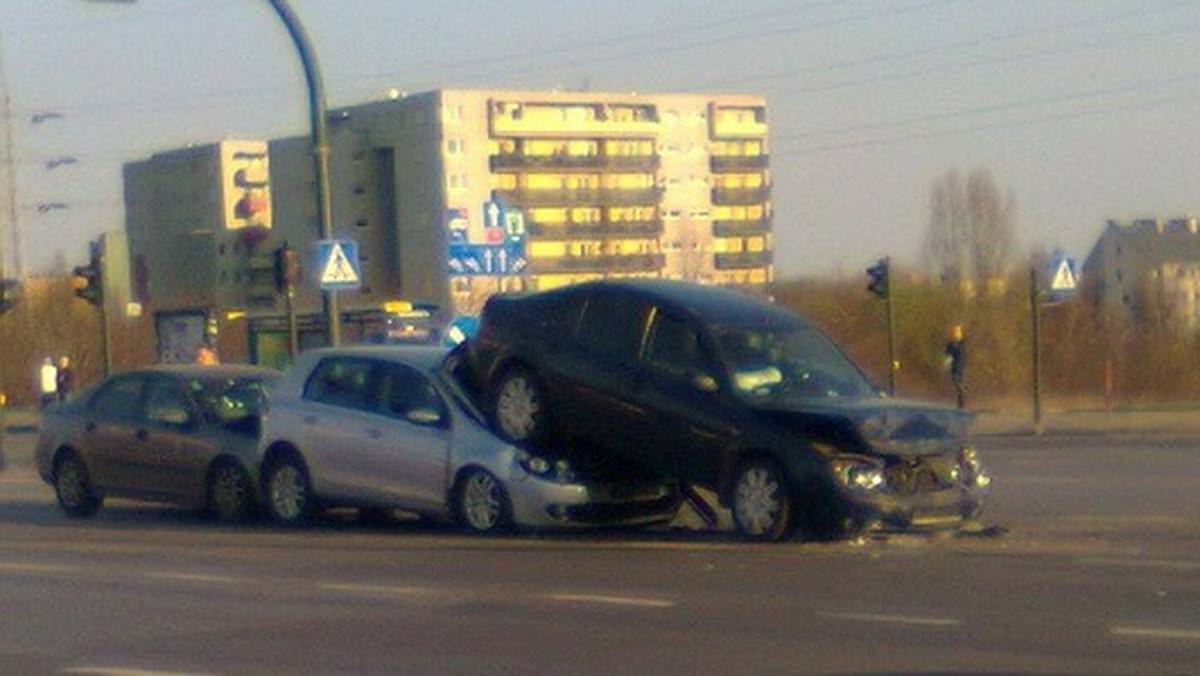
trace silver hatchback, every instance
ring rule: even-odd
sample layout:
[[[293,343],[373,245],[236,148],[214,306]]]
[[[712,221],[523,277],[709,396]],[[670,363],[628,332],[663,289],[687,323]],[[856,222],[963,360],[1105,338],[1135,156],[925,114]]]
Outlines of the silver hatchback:
[[[514,528],[653,524],[671,521],[682,500],[673,482],[623,472],[591,473],[572,467],[568,461],[535,454],[498,439],[490,432],[482,416],[452,377],[446,349],[422,346],[373,346],[316,350],[302,354],[274,388],[259,447],[261,480],[266,512],[279,524],[304,522],[319,507],[353,507],[362,510],[400,510],[459,523],[472,532],[489,533]]]

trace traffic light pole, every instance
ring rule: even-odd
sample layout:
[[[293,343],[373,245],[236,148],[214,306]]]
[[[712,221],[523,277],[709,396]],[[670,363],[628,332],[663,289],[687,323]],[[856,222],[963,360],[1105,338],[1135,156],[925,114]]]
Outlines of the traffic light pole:
[[[269,0],[291,37],[301,60],[308,87],[313,149],[317,187],[317,212],[320,218],[319,237],[323,240],[333,240],[331,206],[331,195],[329,171],[329,147],[327,139],[325,107],[322,76],[310,39],[287,0]],[[337,347],[340,343],[340,313],[337,290],[328,289],[323,292],[328,329],[329,345]]]
[[[891,287],[889,279],[889,287],[886,299],[886,305],[888,340],[888,368],[889,374],[888,395],[894,397],[896,392],[897,369],[896,350],[896,326],[894,296],[894,291]]]
[[[1032,401],[1034,432],[1039,435],[1043,433],[1041,392],[1042,386],[1041,339],[1041,303],[1037,269],[1036,265],[1031,267],[1030,274],[1030,294],[1032,362]]]

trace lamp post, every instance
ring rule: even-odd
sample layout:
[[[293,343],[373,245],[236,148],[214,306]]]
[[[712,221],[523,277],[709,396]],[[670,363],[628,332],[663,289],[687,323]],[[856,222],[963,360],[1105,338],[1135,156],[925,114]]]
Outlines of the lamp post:
[[[300,23],[287,0],[268,0],[285,25],[295,45],[302,63],[308,87],[313,149],[317,186],[317,212],[319,216],[319,235],[321,239],[332,240],[332,220],[330,199],[329,154],[326,126],[326,113],[322,78],[317,60],[308,35]],[[340,342],[340,315],[337,293],[335,289],[326,289],[324,293],[325,307],[330,345],[337,346]]]

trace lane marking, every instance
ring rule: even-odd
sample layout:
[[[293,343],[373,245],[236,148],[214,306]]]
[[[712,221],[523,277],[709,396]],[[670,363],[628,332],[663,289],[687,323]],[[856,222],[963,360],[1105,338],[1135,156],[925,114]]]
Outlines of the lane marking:
[[[549,594],[540,596],[549,600],[565,602],[612,605],[653,608],[665,608],[677,606],[676,602],[667,600],[632,597],[622,597],[599,595],[575,594]]]
[[[1161,639],[1192,641],[1200,641],[1200,630],[1172,629],[1148,627],[1123,627],[1118,626],[1110,628],[1110,633],[1116,636],[1121,636],[1138,638]]]
[[[180,672],[156,671],[128,668],[124,668],[80,666],[63,669],[63,673],[99,676],[212,676],[212,675],[194,672]]]
[[[825,612],[817,614],[830,619],[864,622],[907,625],[924,626],[958,626],[962,623],[958,619],[946,618],[858,613]]]
[[[202,582],[226,584],[235,584],[241,582],[237,578],[226,576],[217,575],[195,574],[164,572],[152,572],[147,575],[152,578],[178,581],[195,582]]]
[[[66,565],[52,564],[33,564],[9,562],[0,562],[0,572],[27,573],[51,573],[76,572],[80,570],[78,567]]]
[[[344,583],[327,582],[316,584],[319,589],[333,591],[394,596],[434,595],[438,593],[436,589],[417,587],[401,587],[378,585],[368,585],[352,583]]]
[[[1172,560],[1138,560],[1114,558],[1087,558],[1078,560],[1078,564],[1083,565],[1117,567],[1144,568],[1189,571],[1200,570],[1200,561]]]

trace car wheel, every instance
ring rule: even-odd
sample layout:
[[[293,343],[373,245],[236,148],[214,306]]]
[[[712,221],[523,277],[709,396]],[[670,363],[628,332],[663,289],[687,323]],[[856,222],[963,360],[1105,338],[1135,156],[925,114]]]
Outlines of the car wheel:
[[[455,500],[455,510],[459,523],[473,533],[482,534],[492,534],[508,531],[511,527],[511,510],[507,494],[501,482],[489,472],[482,470],[471,470],[459,482]]]
[[[546,435],[547,419],[543,394],[540,385],[531,372],[523,368],[515,368],[506,372],[498,382],[493,399],[493,419],[496,430],[508,441],[534,443],[543,440]]]
[[[266,507],[272,520],[280,524],[289,525],[299,524],[307,520],[313,511],[314,499],[307,470],[297,458],[289,456],[275,461],[270,465],[264,475]]]
[[[207,491],[208,512],[218,520],[232,522],[244,520],[249,517],[255,505],[252,483],[248,473],[236,463],[225,461],[213,467],[209,475]]]
[[[745,463],[739,468],[735,480],[732,504],[733,518],[740,533],[746,538],[761,541],[778,541],[784,539],[792,533],[794,499],[793,494],[784,475],[775,463],[764,459],[755,459]]]
[[[54,474],[54,486],[59,505],[68,516],[79,518],[90,517],[96,514],[102,505],[103,499],[94,490],[87,467],[75,453],[68,453],[59,461]]]

